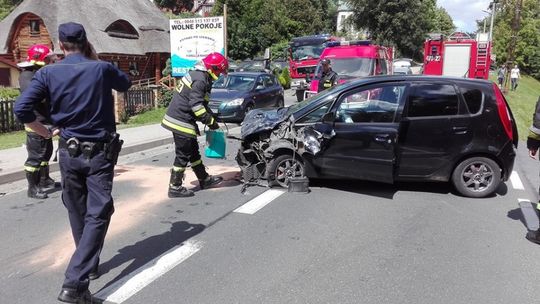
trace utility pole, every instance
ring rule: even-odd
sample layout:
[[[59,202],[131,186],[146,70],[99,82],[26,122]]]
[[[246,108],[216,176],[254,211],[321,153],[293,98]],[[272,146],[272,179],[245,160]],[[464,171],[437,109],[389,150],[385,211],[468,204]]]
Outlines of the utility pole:
[[[512,24],[512,33],[509,46],[508,47],[507,73],[505,78],[505,82],[503,92],[506,93],[508,92],[508,87],[510,83],[509,79],[510,77],[510,71],[514,64],[515,56],[515,49],[517,42],[518,34],[520,27],[520,16],[522,5],[522,0],[518,0],[515,7],[515,11],[514,18]]]
[[[491,6],[491,14],[489,38],[490,39],[488,39],[491,43],[493,39],[492,37],[494,20],[495,18],[496,9],[497,1],[493,1],[490,6]],[[485,33],[485,30],[484,31]]]

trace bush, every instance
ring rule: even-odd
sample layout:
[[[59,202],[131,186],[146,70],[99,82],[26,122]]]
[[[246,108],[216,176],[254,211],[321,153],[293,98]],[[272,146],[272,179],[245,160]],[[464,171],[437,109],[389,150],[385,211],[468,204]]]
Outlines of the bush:
[[[20,94],[20,90],[15,88],[4,87],[0,87],[0,101],[13,100],[15,100]]]
[[[157,102],[158,102],[158,107],[168,107],[172,99],[174,91],[173,89],[161,88],[159,94]]]
[[[289,89],[291,85],[291,79],[289,71],[287,68],[283,69],[278,77],[278,79],[280,83],[285,89]]]

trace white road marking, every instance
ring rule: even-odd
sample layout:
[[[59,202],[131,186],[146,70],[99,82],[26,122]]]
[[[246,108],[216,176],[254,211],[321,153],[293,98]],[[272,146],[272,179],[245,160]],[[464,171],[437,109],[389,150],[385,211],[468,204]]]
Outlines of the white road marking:
[[[524,190],[524,187],[518,174],[516,171],[513,171],[510,177],[510,179],[514,189],[523,190]]]
[[[202,242],[186,241],[186,242],[172,249],[149,262],[142,267],[97,293],[94,296],[109,303],[113,303],[120,304],[141,290],[155,280],[181,263],[194,254],[202,248]]]
[[[527,199],[518,198],[518,201],[519,203],[524,202],[531,202],[529,201],[531,200]]]
[[[286,192],[283,190],[273,189],[269,189],[263,193],[241,206],[234,210],[234,212],[248,214],[254,214],[265,206],[272,201],[281,195]]]

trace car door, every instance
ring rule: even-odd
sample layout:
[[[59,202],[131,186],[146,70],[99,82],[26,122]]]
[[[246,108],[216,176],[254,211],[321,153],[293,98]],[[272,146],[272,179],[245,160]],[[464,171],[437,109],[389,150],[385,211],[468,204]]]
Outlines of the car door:
[[[396,145],[399,126],[398,115],[402,99],[407,85],[399,83],[386,83],[362,87],[345,93],[338,98],[331,111],[335,114],[333,129],[335,134],[316,157],[313,162],[316,169],[321,175],[329,177],[360,179],[392,183],[394,174],[396,155]]]
[[[255,107],[258,108],[263,108],[268,107],[269,103],[270,105],[271,100],[269,101],[271,98],[269,90],[266,86],[265,83],[265,75],[260,75],[257,79],[254,90],[256,91],[254,92],[255,98]]]
[[[418,177],[429,177],[433,179],[446,180],[454,162],[469,145],[473,138],[473,130],[469,113],[459,97],[459,92],[453,83],[444,81],[430,82],[417,81],[411,84],[406,104],[404,108],[400,131],[398,156],[399,160],[399,178]]]

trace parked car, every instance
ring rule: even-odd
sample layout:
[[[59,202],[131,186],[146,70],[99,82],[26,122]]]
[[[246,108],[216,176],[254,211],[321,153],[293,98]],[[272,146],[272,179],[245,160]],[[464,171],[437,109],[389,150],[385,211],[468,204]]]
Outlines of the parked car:
[[[401,59],[396,59],[393,63],[393,74],[396,75],[411,75],[412,73],[411,65],[412,59],[403,58]]]
[[[493,194],[501,183],[509,178],[513,167],[518,140],[517,128],[510,109],[499,88],[490,81],[442,77],[374,76],[336,86],[291,107],[271,110],[254,110],[247,115],[241,129],[241,145],[237,159],[246,182],[266,180],[271,186],[287,186],[290,178],[304,176],[316,178],[359,179],[390,183],[401,181],[451,181],[460,194],[470,197],[484,197]]]
[[[213,85],[209,103],[209,107],[217,116],[220,121],[229,122],[242,122],[246,113],[253,109],[257,108],[284,107],[284,90],[277,80],[274,75],[257,72],[235,72],[220,77]]]

